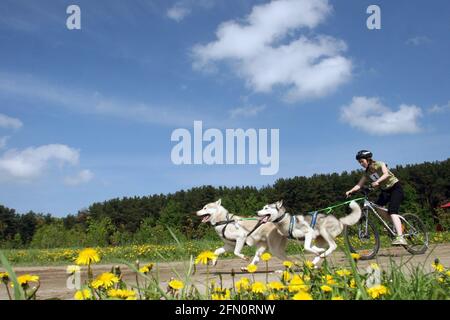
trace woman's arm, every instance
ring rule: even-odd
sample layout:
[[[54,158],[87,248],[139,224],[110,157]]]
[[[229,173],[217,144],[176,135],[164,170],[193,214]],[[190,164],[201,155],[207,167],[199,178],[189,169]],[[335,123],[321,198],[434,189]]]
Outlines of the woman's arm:
[[[366,181],[366,177],[364,176],[363,175],[357,185],[356,185],[351,189],[346,192],[346,195],[347,197],[351,194],[361,189],[364,185]]]
[[[381,167],[383,173],[381,177],[372,183],[373,188],[374,187],[378,187],[380,183],[389,177],[389,173],[386,164],[383,163]]]

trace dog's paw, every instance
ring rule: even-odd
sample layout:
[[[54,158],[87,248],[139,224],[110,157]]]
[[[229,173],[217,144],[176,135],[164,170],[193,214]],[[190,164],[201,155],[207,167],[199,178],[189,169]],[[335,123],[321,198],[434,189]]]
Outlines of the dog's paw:
[[[238,256],[238,257],[246,261],[249,261],[250,259],[250,258],[242,254],[236,256]]]
[[[312,262],[314,266],[314,268],[315,268],[319,267],[317,265],[319,262],[321,258],[318,256],[314,258]]]
[[[213,259],[211,262],[212,266],[216,266],[217,264],[218,259]]]
[[[247,272],[248,271],[247,267],[242,267],[240,268],[242,272]]]
[[[326,249],[317,247],[314,247],[315,251],[319,252],[317,253],[322,253],[326,251]]]

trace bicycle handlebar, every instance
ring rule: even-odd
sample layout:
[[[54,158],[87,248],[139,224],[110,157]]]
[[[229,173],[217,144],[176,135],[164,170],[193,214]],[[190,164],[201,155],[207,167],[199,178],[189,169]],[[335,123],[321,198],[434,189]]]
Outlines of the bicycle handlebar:
[[[362,188],[358,191],[364,194],[366,197],[371,191],[375,190],[375,188],[371,186],[366,186]]]
[[[363,194],[366,198],[370,192],[374,190],[375,190],[375,188],[371,186],[365,186],[361,188],[357,191],[352,193],[353,194],[358,192]],[[350,193],[348,197],[350,197],[351,194]]]

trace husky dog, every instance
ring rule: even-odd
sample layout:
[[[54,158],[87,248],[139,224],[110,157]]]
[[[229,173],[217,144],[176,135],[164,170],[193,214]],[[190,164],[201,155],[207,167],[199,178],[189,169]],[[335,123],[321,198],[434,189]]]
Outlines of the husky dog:
[[[262,223],[257,220],[245,220],[245,218],[229,213],[221,204],[221,198],[218,201],[207,204],[200,210],[196,212],[196,215],[202,217],[202,223],[210,223],[224,242],[223,246],[215,250],[214,253],[217,257],[225,252],[234,250],[234,254],[244,260],[249,260],[241,251],[244,245],[255,246],[257,249],[254,257],[251,263],[256,265],[259,261],[262,254],[267,249],[276,257],[283,261],[288,259],[285,254],[285,250],[287,243],[287,238],[280,234],[274,224],[270,223]],[[213,262],[214,266],[217,262],[217,258]]]
[[[304,239],[304,246],[305,250],[315,254],[316,256],[313,261],[315,266],[321,259],[332,253],[338,247],[334,239],[342,233],[345,225],[349,226],[357,223],[361,216],[361,210],[358,204],[353,200],[349,205],[352,210],[350,214],[339,219],[332,215],[318,214],[315,217],[310,215],[292,215],[287,213],[281,200],[275,203],[266,205],[257,213],[262,222],[271,222],[275,224],[280,232],[286,237],[297,239]],[[311,245],[312,240],[316,240],[316,245],[328,245],[328,249],[312,246]]]

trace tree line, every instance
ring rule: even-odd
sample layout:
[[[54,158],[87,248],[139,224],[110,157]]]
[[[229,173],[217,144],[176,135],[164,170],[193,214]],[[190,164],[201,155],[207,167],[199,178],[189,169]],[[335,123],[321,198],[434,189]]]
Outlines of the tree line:
[[[15,210],[0,205],[0,247],[7,248],[33,247],[38,248],[119,245],[145,243],[162,243],[169,242],[173,239],[165,226],[169,226],[181,240],[185,240],[215,237],[213,229],[201,223],[194,213],[206,204],[221,198],[223,204],[230,212],[245,216],[253,216],[263,205],[282,199],[289,212],[304,214],[345,200],[344,193],[358,181],[362,173],[361,169],[356,171],[328,174],[316,174],[310,177],[297,176],[292,178],[278,179],[274,184],[259,188],[246,186],[238,187],[223,187],[203,186],[168,194],[157,194],[146,196],[117,198],[93,204],[87,208],[61,218],[50,215],[31,211],[25,214],[18,214]],[[405,199],[402,205],[402,210],[416,213],[431,227],[449,228],[449,213],[437,207],[450,199],[450,158],[444,161],[428,162],[390,168],[401,181],[405,192]]]

